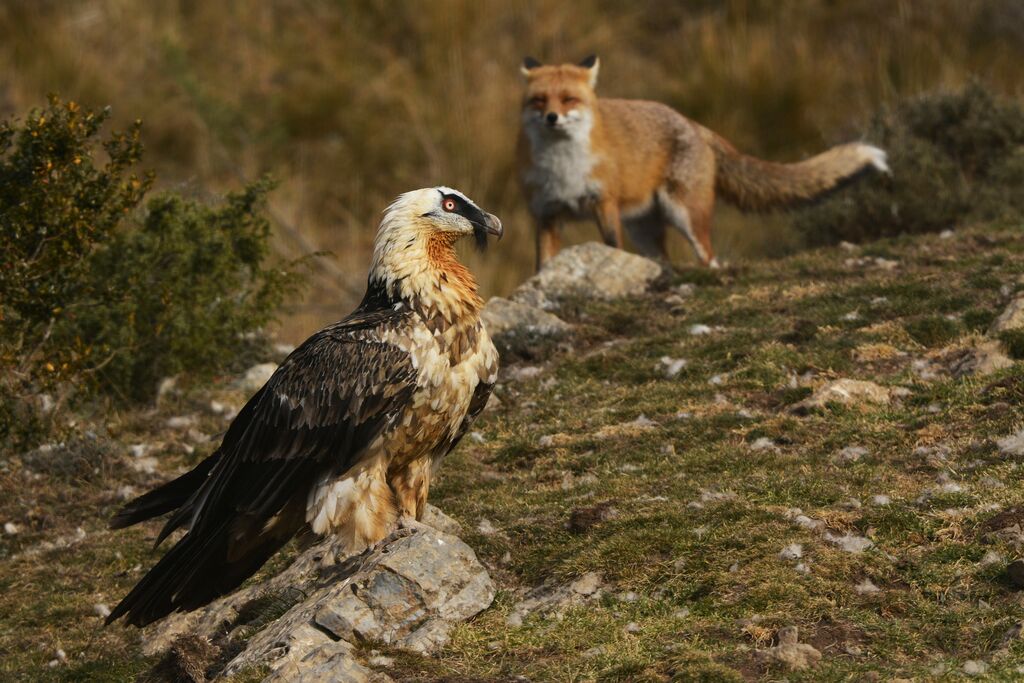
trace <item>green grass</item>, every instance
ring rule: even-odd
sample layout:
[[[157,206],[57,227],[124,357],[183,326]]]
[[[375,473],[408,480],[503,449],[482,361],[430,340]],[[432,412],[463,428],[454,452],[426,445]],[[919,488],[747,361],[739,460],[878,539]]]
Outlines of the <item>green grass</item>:
[[[536,681],[696,681],[743,680],[837,681],[895,678],[935,679],[938,665],[955,672],[969,659],[985,660],[996,680],[1013,680],[1024,661],[1024,641],[1002,639],[1019,620],[1020,598],[1002,576],[1017,550],[982,527],[996,513],[1024,503],[1018,463],[1002,457],[992,442],[1024,424],[1024,366],[1015,366],[992,376],[922,381],[912,362],[984,327],[1005,305],[999,288],[1024,274],[1024,233],[983,225],[947,239],[928,237],[882,242],[873,249],[900,263],[894,271],[846,266],[847,252],[827,249],[777,261],[747,263],[702,281],[681,312],[671,312],[662,292],[619,303],[580,301],[568,307],[579,332],[571,347],[553,349],[537,378],[522,382],[503,379],[496,390],[503,404],[478,423],[484,442],[467,441],[444,463],[431,500],[463,524],[464,537],[488,566],[500,589],[493,607],[455,630],[449,647],[430,658],[390,650],[377,642],[360,645],[397,658],[389,672],[397,681],[503,680],[522,675]],[[98,601],[112,606],[159,554],[148,547],[156,527],[113,533],[103,527],[117,503],[111,492],[128,482],[140,488],[155,480],[130,469],[123,444],[159,441],[168,470],[194,462],[210,444],[185,454],[188,435],[163,429],[166,416],[200,411],[199,431],[215,435],[225,423],[204,410],[211,398],[241,400],[223,385],[173,395],[157,413],[111,414],[101,429],[110,444],[52,472],[18,459],[0,477],[13,494],[0,501],[0,518],[21,524],[24,533],[0,538],[0,678],[20,680],[129,680],[152,664],[139,656],[137,633],[117,627],[102,629],[90,606]],[[867,408],[835,406],[803,417],[785,412],[815,384],[834,377],[865,379],[908,392],[893,405]],[[604,596],[556,615],[530,614],[518,628],[505,623],[524,592],[541,584],[565,584],[593,570],[603,575]],[[772,645],[777,629],[790,624],[824,655],[815,670],[792,672],[762,663],[754,652]],[[43,540],[73,533],[81,525],[87,537],[71,548],[23,554]],[[861,554],[846,553],[823,536],[866,536],[874,546]],[[574,511],[604,504],[616,511],[568,528]],[[668,380],[659,359],[666,355],[690,360],[679,376]],[[840,463],[834,455],[854,444],[868,451],[856,462]],[[791,542],[803,545],[800,560],[781,560],[778,553]],[[688,328],[699,321],[717,328],[710,336],[691,336]],[[826,525],[815,531],[793,521],[801,513]],[[58,646],[68,654],[68,664],[47,668]],[[476,529],[484,517],[499,531],[486,536]],[[859,594],[855,587],[867,578],[878,592]],[[646,429],[631,425],[641,414],[656,424]],[[992,550],[1003,557],[990,565],[981,561]],[[981,236],[994,238],[990,247],[975,249]],[[751,448],[763,436],[776,447]],[[946,460],[927,448],[948,447]],[[696,279],[688,270],[677,281]]]

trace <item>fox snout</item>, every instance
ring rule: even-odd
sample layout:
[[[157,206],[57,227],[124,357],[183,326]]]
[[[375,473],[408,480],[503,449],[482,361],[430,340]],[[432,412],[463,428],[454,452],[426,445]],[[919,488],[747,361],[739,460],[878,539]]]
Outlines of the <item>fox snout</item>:
[[[557,125],[559,121],[559,113],[551,111],[545,115],[545,121],[549,127],[553,127]]]

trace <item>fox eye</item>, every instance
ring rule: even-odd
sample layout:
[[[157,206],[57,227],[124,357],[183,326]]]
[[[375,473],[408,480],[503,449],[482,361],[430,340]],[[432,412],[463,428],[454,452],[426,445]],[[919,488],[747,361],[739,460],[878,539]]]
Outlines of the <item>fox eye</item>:
[[[455,200],[450,198],[445,198],[442,203],[442,207],[445,211],[450,212],[454,212],[457,207]]]
[[[563,104],[568,105],[574,105],[580,102],[579,98],[574,97],[570,96],[562,97]]]
[[[529,105],[536,107],[543,107],[546,103],[546,98],[542,96],[533,96],[529,101]]]

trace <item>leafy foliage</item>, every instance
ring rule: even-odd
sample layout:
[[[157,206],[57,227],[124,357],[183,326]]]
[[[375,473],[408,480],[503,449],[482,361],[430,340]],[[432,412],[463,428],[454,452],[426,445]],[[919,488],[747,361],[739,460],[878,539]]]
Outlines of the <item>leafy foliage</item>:
[[[202,375],[224,367],[270,319],[297,281],[290,268],[268,266],[270,226],[263,212],[269,181],[256,182],[215,207],[168,193],[149,200],[144,211],[138,210],[154,179],[137,169],[142,156],[139,122],[99,144],[98,137],[109,112],[89,110],[51,98],[48,107],[32,111],[23,122],[9,121],[0,124],[0,437],[9,437],[15,425],[29,424],[32,414],[25,401],[47,390],[61,398],[102,393],[123,400],[143,400],[153,395],[159,378],[186,370]]]
[[[876,117],[865,137],[888,150],[893,175],[887,182],[861,183],[798,215],[794,224],[810,244],[823,244],[842,240],[859,241],[898,234],[930,232],[951,228],[968,219],[1012,218],[1024,215],[1024,202],[1018,190],[1024,180],[1024,110],[1017,102],[1000,100],[979,83],[972,83],[958,93],[928,95],[906,102]]]

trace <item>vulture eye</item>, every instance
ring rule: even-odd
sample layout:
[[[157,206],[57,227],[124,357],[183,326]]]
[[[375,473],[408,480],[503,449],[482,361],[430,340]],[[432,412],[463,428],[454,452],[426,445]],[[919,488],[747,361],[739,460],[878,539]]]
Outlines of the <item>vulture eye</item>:
[[[442,203],[442,207],[445,211],[450,212],[454,212],[457,207],[455,200],[451,198],[445,198]]]

